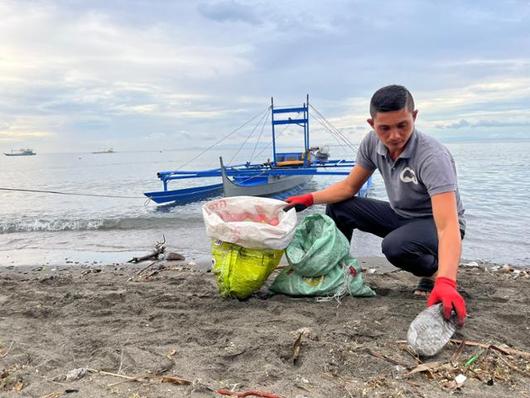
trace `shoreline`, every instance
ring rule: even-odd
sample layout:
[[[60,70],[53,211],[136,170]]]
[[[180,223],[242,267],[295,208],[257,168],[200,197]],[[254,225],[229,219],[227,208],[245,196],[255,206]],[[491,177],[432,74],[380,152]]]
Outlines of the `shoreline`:
[[[382,257],[359,258],[367,282],[379,294],[373,298],[344,297],[341,302],[282,296],[253,295],[249,300],[223,299],[218,295],[214,274],[207,272],[207,264],[193,261],[160,262],[165,267],[136,275],[150,263],[86,265],[0,267],[0,396],[5,397],[175,397],[221,397],[214,391],[223,388],[236,391],[260,390],[286,397],[415,396],[443,397],[455,392],[471,397],[528,396],[527,386],[530,381],[530,357],[503,354],[495,349],[484,350],[476,346],[462,346],[457,359],[458,343],[450,343],[437,357],[421,359],[414,358],[400,341],[406,339],[407,326],[425,306],[425,300],[412,295],[417,278],[388,265]],[[497,264],[478,264],[460,267],[459,288],[466,299],[470,315],[464,327],[453,338],[525,353],[530,352],[530,275],[525,271],[504,269]],[[409,375],[420,362],[441,365]],[[468,378],[459,389],[452,383],[459,372]],[[477,365],[463,366],[469,359],[480,353]],[[76,379],[71,371],[91,369]],[[293,348],[297,339],[299,354],[293,361]]]

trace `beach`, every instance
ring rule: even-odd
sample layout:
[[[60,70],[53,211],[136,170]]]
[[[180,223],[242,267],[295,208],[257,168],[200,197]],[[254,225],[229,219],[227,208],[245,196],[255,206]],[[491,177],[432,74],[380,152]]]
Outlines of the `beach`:
[[[530,279],[527,270],[474,261],[460,268],[459,289],[467,302],[469,316],[465,325],[439,354],[431,358],[419,358],[407,349],[406,336],[409,324],[425,306],[425,299],[412,295],[418,278],[389,266],[381,257],[360,258],[366,281],[378,294],[372,298],[343,297],[340,301],[267,295],[266,285],[248,300],[224,299],[219,296],[215,279],[206,261],[164,261],[145,267],[152,263],[85,265],[0,267],[0,397],[221,397],[220,392],[237,394],[256,389],[267,397],[446,397],[449,393],[472,397],[530,397],[530,318]]]

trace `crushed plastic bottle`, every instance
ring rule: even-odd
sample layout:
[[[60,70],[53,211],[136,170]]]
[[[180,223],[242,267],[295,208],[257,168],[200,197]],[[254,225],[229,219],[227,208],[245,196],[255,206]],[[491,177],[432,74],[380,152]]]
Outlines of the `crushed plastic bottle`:
[[[449,341],[453,335],[456,329],[454,311],[450,320],[446,320],[443,316],[441,304],[436,304],[422,311],[412,322],[409,327],[407,334],[407,339],[408,343],[419,356],[432,356],[440,352]]]

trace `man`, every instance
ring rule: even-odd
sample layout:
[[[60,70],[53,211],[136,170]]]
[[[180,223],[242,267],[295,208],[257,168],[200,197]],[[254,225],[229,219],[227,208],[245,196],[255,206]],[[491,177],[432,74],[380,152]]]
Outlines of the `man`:
[[[461,253],[461,242],[465,229],[464,209],[459,196],[454,161],[448,150],[434,139],[414,129],[417,113],[411,93],[404,86],[392,85],[378,89],[371,98],[369,124],[373,129],[361,142],[357,156],[356,164],[345,179],[320,191],[288,198],[288,208],[294,207],[300,211],[314,204],[327,204],[326,214],[332,218],[347,238],[351,240],[353,230],[357,229],[374,234],[382,238],[382,251],[391,264],[421,277],[418,289],[426,291],[432,290],[427,301],[428,307],[441,301],[445,318],[449,318],[453,309],[456,313],[459,325],[463,325],[466,315],[466,304],[456,289],[457,272]],[[384,180],[389,202],[354,196],[375,170],[379,170]]]

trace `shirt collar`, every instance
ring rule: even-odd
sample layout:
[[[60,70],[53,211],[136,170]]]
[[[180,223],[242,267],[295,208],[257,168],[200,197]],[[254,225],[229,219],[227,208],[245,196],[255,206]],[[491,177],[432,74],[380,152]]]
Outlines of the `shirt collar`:
[[[417,146],[418,136],[416,129],[414,129],[405,147],[404,151],[400,154],[398,158],[410,158],[414,152]],[[388,150],[386,146],[378,139],[376,147],[376,152],[380,155],[388,157]]]

